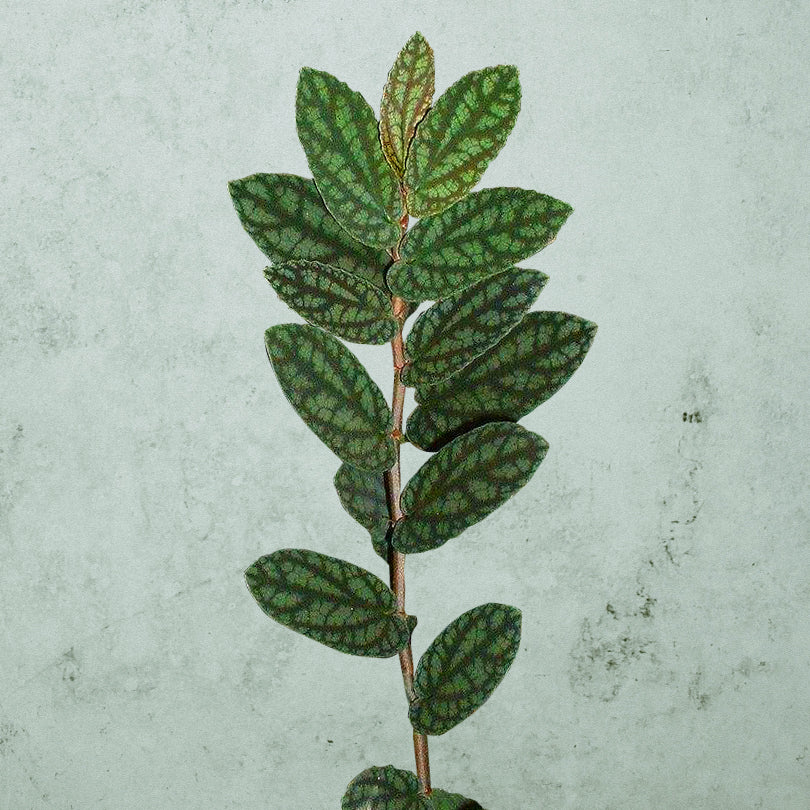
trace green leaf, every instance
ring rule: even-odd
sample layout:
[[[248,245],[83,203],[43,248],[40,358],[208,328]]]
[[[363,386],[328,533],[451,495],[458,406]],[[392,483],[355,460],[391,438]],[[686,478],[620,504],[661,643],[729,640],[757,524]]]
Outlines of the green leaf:
[[[371,108],[361,95],[330,74],[309,68],[303,68],[300,73],[296,103],[296,119],[298,134],[319,191],[328,209],[341,225],[355,238],[371,247],[388,248],[396,244],[400,236],[399,223],[402,206],[397,179],[387,163],[380,147],[377,121]]]
[[[409,715],[413,727],[420,733],[434,735],[443,734],[464,720],[483,705],[503,679],[518,652],[521,634],[521,613],[517,608],[503,604],[489,603],[474,608],[461,615],[439,634],[419,661],[415,672],[414,688],[417,698],[410,706]]]
[[[400,251],[401,259],[388,270],[387,285],[398,295],[412,301],[438,300],[526,258],[550,243],[572,211],[570,206],[554,198],[529,190],[507,187],[498,187],[483,190],[470,195],[442,213],[422,219],[408,231]]]
[[[398,769],[391,765],[370,767],[358,775],[349,785],[341,804],[342,810],[483,810],[479,804],[460,795],[434,788],[429,798],[419,794],[419,786],[417,778],[412,772]]]
[[[419,794],[419,786],[417,778],[413,773],[389,766],[372,766],[353,779],[342,799],[341,810],[434,810],[428,798]]]
[[[404,553],[416,553],[439,547],[494,511],[527,483],[545,456],[548,446],[543,438],[510,421],[488,424],[455,439],[424,464],[408,483],[401,496],[401,507],[407,517],[396,524],[392,541],[395,548]]]
[[[500,339],[521,320],[525,312],[537,298],[548,277],[536,271],[513,268],[487,278],[437,303],[418,318],[407,338],[406,353],[411,365],[404,367],[403,380],[406,385],[430,384],[455,373]]]
[[[408,210],[413,216],[422,217],[438,213],[466,195],[479,180],[490,161],[499,153],[514,125],[520,106],[521,93],[517,69],[513,66],[495,66],[469,73],[452,85],[436,102],[419,126],[411,147],[405,177]]]
[[[325,332],[310,325],[284,324],[269,328],[265,334],[266,349],[284,394],[304,421],[329,448],[344,461],[365,470],[381,472],[392,467],[396,459],[396,444],[391,437],[392,415],[382,394],[357,358],[339,341]]]
[[[452,438],[486,422],[507,420],[516,421],[548,399],[565,384],[582,362],[593,341],[597,329],[596,324],[574,315],[561,312],[532,312],[500,341],[456,374],[436,384],[417,389],[417,401],[422,405],[411,413],[407,426],[407,438],[419,448],[434,450]]]
[[[359,275],[385,289],[384,270],[391,262],[387,252],[371,248],[353,239],[328,211],[312,179],[288,174],[265,174],[259,173],[228,183],[232,200],[243,227],[266,256],[273,262],[282,262],[293,259],[318,261]]]
[[[451,793],[438,789],[434,789],[431,794],[430,799],[434,810],[483,810],[480,804],[459,794]]]
[[[409,40],[398,56],[389,74],[382,98],[380,120],[380,140],[385,157],[399,178],[403,178],[408,150],[418,123],[422,120],[430,106],[434,90],[434,64],[433,51],[418,31]]]
[[[354,655],[385,658],[392,656],[407,645],[411,631],[416,622],[414,617],[403,617],[398,614],[395,595],[384,582],[369,572],[346,561],[305,549],[281,549],[256,561],[244,573],[251,593],[266,614],[287,627],[339,651]]]
[[[369,531],[373,548],[386,562],[388,558],[388,545],[386,536],[389,525],[389,515],[383,478],[382,474],[366,472],[348,464],[342,464],[334,478],[334,484],[343,507],[356,521]]]
[[[267,267],[264,274],[282,300],[308,321],[348,340],[361,343],[379,344],[387,342],[393,338],[399,327],[392,314],[390,298],[384,291],[365,279],[338,268],[312,261],[296,260]]]

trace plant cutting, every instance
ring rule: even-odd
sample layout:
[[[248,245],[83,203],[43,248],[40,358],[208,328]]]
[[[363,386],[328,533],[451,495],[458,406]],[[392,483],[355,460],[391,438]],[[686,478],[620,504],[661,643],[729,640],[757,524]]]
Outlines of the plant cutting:
[[[313,178],[259,172],[228,184],[242,225],[271,263],[264,274],[278,296],[306,321],[272,326],[265,333],[265,348],[281,389],[297,413],[341,461],[333,481],[340,504],[366,531],[388,570],[387,582],[350,562],[307,549],[281,548],[258,559],[245,572],[248,588],[262,610],[278,623],[351,656],[398,657],[413,737],[415,771],[388,765],[372,765],[351,780],[341,802],[342,810],[475,810],[477,801],[432,786],[427,738],[444,734],[469,717],[492,695],[518,653],[521,629],[521,610],[508,604],[484,603],[455,618],[429,645],[414,667],[411,639],[417,622],[405,605],[405,558],[442,546],[496,510],[528,482],[549,450],[545,440],[517,422],[558,391],[584,360],[597,328],[589,320],[563,312],[529,311],[548,279],[541,271],[515,266],[551,243],[573,209],[552,196],[511,186],[472,191],[514,127],[522,96],[515,66],[488,67],[463,76],[434,101],[434,57],[427,41],[417,32],[397,56],[383,91],[379,120],[365,99],[329,73],[306,67],[300,71],[296,102],[296,127]],[[393,389],[389,403],[346,343],[391,344]],[[400,468],[400,446],[407,442],[431,455],[403,487]],[[405,422],[405,404],[410,389],[416,404]]]

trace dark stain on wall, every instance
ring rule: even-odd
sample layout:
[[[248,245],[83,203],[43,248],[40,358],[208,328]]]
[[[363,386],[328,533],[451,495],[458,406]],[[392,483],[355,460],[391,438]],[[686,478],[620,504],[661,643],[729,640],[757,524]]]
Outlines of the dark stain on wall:
[[[642,585],[630,600],[612,600],[605,605],[604,611],[595,621],[585,617],[581,625],[578,639],[571,652],[570,684],[573,691],[585,697],[609,702],[618,695],[624,683],[631,678],[639,667],[646,666],[646,662],[654,660],[655,644],[651,628],[651,622],[656,601]]]

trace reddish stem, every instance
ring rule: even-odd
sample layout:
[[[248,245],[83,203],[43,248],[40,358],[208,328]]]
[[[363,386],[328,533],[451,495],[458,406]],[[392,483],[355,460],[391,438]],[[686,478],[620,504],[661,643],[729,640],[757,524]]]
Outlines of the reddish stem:
[[[400,503],[401,479],[399,440],[403,437],[402,430],[405,393],[405,387],[401,379],[401,372],[405,365],[404,345],[402,331],[407,312],[407,303],[395,295],[392,299],[392,311],[400,326],[392,342],[394,377],[392,404],[393,423],[391,434],[397,442],[395,464],[384,475],[385,489],[391,527],[404,518]],[[405,555],[389,545],[389,563],[390,585],[396,597],[397,610],[400,615],[406,616],[405,605]],[[428,796],[431,792],[429,761],[427,737],[423,734],[413,731],[413,739],[417,776],[421,793]],[[407,645],[398,653],[406,695],[410,704],[416,699],[414,688],[414,666],[410,638]],[[395,261],[399,258],[398,248],[391,252]],[[407,227],[407,217],[403,217],[402,228]]]

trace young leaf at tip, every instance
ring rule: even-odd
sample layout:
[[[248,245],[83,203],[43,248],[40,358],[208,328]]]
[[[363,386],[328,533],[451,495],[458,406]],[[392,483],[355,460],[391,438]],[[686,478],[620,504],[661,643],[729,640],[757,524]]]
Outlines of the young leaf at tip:
[[[454,438],[484,423],[506,420],[517,421],[554,395],[571,377],[583,361],[595,337],[597,325],[583,318],[566,313],[548,311],[530,313],[497,343],[454,375],[432,385],[417,387],[416,400],[421,405],[410,414],[407,425],[408,440],[424,450],[435,450]]]
[[[390,434],[392,415],[383,395],[360,362],[340,341],[320,329],[309,325],[285,324],[269,328],[264,336],[268,356],[284,393],[299,415],[313,431],[341,460],[365,470],[380,472],[391,468],[396,459],[396,445]]]
[[[528,269],[512,268],[506,271],[490,276],[458,293],[435,304],[419,316],[408,335],[405,350],[408,363],[403,371],[402,380],[408,386],[432,384],[458,371],[499,340],[519,322],[540,293],[548,279],[544,274]]]
[[[389,515],[386,494],[382,474],[366,472],[344,462],[335,474],[333,482],[343,508],[361,525],[369,532],[373,549],[383,559],[388,561],[388,544],[386,537],[389,525]]]
[[[487,188],[470,195],[442,213],[422,219],[408,231],[400,251],[401,259],[389,268],[386,282],[395,294],[412,301],[438,300],[527,258],[551,243],[572,211],[571,206],[557,199],[534,191],[509,187]]]
[[[388,586],[373,574],[349,562],[305,549],[281,549],[256,561],[244,572],[248,588],[263,611],[272,618],[291,629],[341,652],[353,655],[386,658],[394,655],[406,646],[415,622],[415,617],[403,617],[397,613],[396,598]]]
[[[295,175],[258,173],[229,182],[229,189],[235,209],[244,228],[262,252],[274,263],[300,259],[321,262],[361,276],[385,290],[384,272],[391,259],[385,251],[372,248],[354,239],[328,211],[313,180]]]
[[[464,76],[443,93],[419,125],[411,147],[405,174],[408,212],[414,216],[423,217],[438,213],[466,195],[479,180],[489,163],[500,151],[513,127],[520,107],[521,93],[517,67],[500,65],[472,72]]]
[[[414,687],[417,698],[410,706],[409,717],[415,730],[423,734],[442,735],[468,717],[483,705],[503,679],[518,652],[521,633],[521,613],[516,607],[495,603],[489,603],[474,608],[461,615],[443,630],[431,644],[418,663],[415,674]]]
[[[360,343],[381,344],[391,340],[399,328],[391,313],[390,297],[378,287],[361,277],[335,267],[312,261],[293,260],[266,267],[265,276],[282,300],[309,322],[347,340]]]
[[[361,94],[351,90],[345,83],[328,73],[304,67],[300,73],[296,101],[296,119],[298,134],[319,192],[332,215],[356,239],[371,247],[390,248],[396,244],[400,236],[399,221],[402,208],[398,183],[380,148],[377,122],[372,110]]]
[[[394,548],[403,553],[417,553],[437,548],[492,513],[529,481],[546,454],[548,445],[543,438],[512,422],[497,422],[488,424],[456,438],[427,461],[413,476],[402,493],[400,502],[406,518],[396,523],[392,540]]]
[[[400,180],[404,174],[408,150],[415,133],[417,125],[422,120],[430,106],[434,90],[434,64],[433,51],[418,31],[409,40],[398,56],[389,74],[383,93],[380,116],[380,138],[383,154]]]

